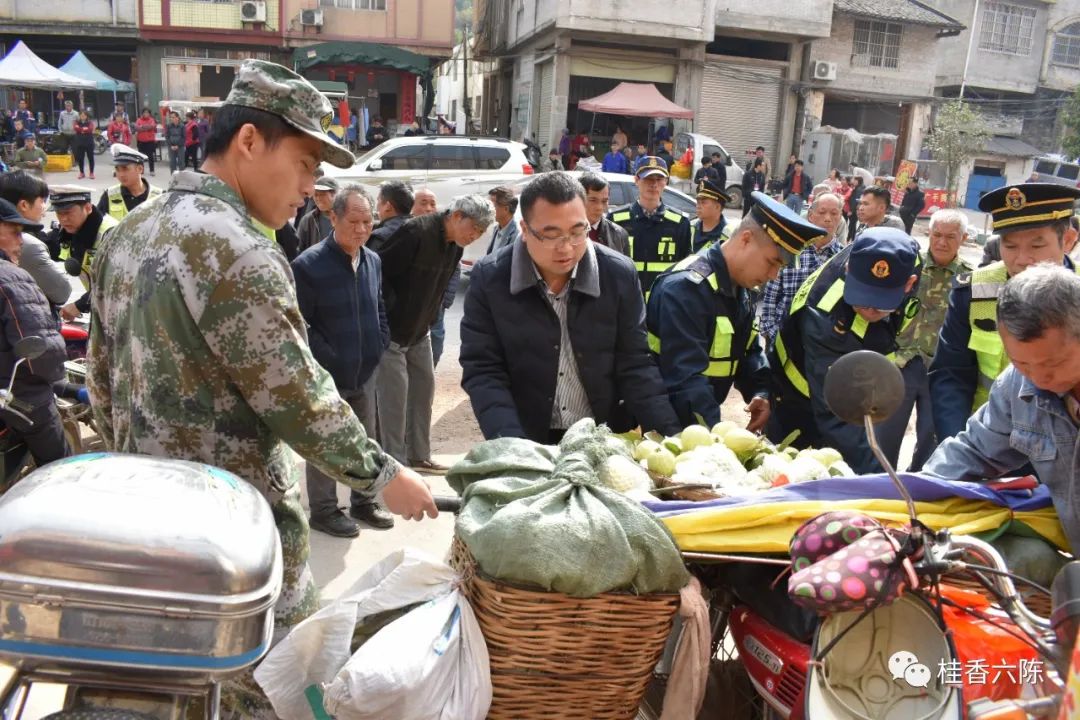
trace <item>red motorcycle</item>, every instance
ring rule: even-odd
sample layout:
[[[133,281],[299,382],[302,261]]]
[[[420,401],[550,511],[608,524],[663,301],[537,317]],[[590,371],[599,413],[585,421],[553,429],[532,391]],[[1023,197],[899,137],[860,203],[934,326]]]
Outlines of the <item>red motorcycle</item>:
[[[89,334],[88,323],[76,319],[75,321],[63,322],[61,326],[61,334],[65,342],[68,360],[78,360],[86,357],[88,344]]]
[[[1055,623],[1032,612],[1024,602],[1033,595],[1020,593],[1001,555],[989,544],[972,537],[933,530],[919,522],[912,497],[878,448],[872,424],[891,415],[903,394],[903,380],[893,364],[874,352],[846,355],[831,368],[826,381],[826,400],[835,414],[849,423],[864,425],[872,449],[906,503],[911,522],[903,528],[885,528],[868,516],[837,510],[806,522],[792,539],[792,559],[719,556],[708,553],[683,553],[713,597],[713,658],[744,671],[749,687],[728,681],[721,714],[709,714],[709,699],[702,717],[828,720],[988,720],[1055,717],[1064,691],[1070,647],[1076,636],[1072,615],[1080,615],[1080,602],[1069,602],[1080,582],[1080,563],[1069,563],[1055,581]],[[1049,591],[1043,590],[1041,611],[1050,607]]]

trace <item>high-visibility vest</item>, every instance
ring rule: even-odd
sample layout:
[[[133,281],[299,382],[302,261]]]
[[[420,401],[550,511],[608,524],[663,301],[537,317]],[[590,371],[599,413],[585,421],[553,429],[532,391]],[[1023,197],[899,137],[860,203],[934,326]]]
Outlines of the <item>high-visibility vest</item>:
[[[118,221],[122,220],[127,215],[129,211],[124,201],[121,190],[122,186],[118,184],[107,188],[108,210],[108,215]],[[155,186],[148,183],[148,193],[146,199],[142,202],[147,202],[163,194],[163,190]]]
[[[93,256],[96,250],[100,246],[103,236],[118,225],[118,221],[108,215],[104,215],[97,232],[94,246],[87,250],[83,257],[81,266],[80,279],[85,289],[89,291],[90,287],[89,279]],[[66,254],[62,251],[61,255],[63,260],[70,254],[70,250]]]
[[[733,356],[732,347],[734,343],[735,329],[729,317],[725,315],[720,315],[715,318],[714,332],[709,352],[709,363],[703,374],[708,377],[725,378],[736,376],[740,360]],[[698,271],[716,294],[720,290],[717,276],[707,259],[698,255],[691,255],[675,265],[672,272],[689,271]],[[650,350],[659,355],[661,351],[661,342],[659,337],[649,331],[647,340]],[[750,349],[758,336],[756,320],[743,350],[742,357]]]
[[[638,272],[644,294],[647,299],[651,285],[657,275],[672,268],[680,260],[674,232],[665,235],[661,234],[657,240],[655,256],[649,252],[650,248],[643,247],[644,243],[639,242],[635,245],[634,229],[626,226],[632,218],[630,208],[615,211],[609,219],[627,231],[629,254]],[[663,219],[677,226],[686,220],[685,216],[672,209],[664,208]],[[663,226],[657,225],[658,230]]]
[[[843,268],[847,258],[847,253],[841,256],[835,256],[807,278],[795,295],[789,310],[789,317],[794,316],[809,303],[826,314],[831,313],[843,298],[846,273]],[[785,343],[791,342],[791,338],[785,339],[785,331],[791,324],[790,320],[776,336],[774,345],[776,354],[786,378],[797,391],[806,398],[810,397],[809,385],[801,367],[802,347],[798,348],[794,356]],[[898,333],[908,326],[917,314],[919,300],[913,297],[904,305],[903,318]],[[862,341],[871,324],[855,312],[849,331]],[[826,290],[818,296],[814,291],[818,289],[819,279]],[[832,261],[837,257],[843,257],[845,261],[838,266]],[[895,360],[895,353],[890,353],[885,356],[891,360]]]
[[[1009,276],[1004,262],[999,261],[972,271],[970,278],[971,298],[969,309],[969,324],[970,332],[968,347],[976,354],[977,370],[977,384],[973,400],[972,413],[988,401],[990,388],[995,380],[1010,364],[997,328],[996,311],[998,297]],[[1074,271],[1080,274],[1080,270],[1074,267]]]

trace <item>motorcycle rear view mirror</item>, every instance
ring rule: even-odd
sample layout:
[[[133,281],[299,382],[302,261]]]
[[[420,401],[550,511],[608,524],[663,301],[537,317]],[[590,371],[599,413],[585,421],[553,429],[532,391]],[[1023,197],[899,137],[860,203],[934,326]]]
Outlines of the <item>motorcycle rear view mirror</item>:
[[[45,340],[38,336],[28,336],[21,339],[14,344],[13,349],[14,354],[19,358],[29,360],[33,360],[41,356],[47,349],[47,345]]]
[[[900,371],[893,362],[881,354],[867,350],[859,350],[843,356],[830,367],[825,377],[824,392],[827,405],[836,416],[852,425],[863,425],[871,448],[879,463],[889,476],[907,505],[914,533],[916,524],[916,513],[913,499],[878,445],[873,425],[892,416],[903,401],[905,386]]]

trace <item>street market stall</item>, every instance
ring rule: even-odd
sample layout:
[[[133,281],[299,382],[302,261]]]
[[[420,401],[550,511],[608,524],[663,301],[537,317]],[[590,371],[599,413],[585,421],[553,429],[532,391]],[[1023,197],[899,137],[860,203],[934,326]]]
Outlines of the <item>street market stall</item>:
[[[111,103],[100,103],[100,97],[94,102],[89,104],[96,108],[112,108],[119,102],[118,95],[122,93],[134,93],[136,89],[135,84],[130,82],[116,79],[107,74],[91,62],[82,51],[76,51],[58,70],[73,76],[93,83],[96,93],[111,93]],[[86,107],[86,101],[75,104],[80,107]]]

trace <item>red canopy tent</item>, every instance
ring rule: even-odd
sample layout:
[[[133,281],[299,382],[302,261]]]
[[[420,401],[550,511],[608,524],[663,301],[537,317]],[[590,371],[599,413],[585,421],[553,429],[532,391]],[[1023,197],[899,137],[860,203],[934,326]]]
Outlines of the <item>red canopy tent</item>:
[[[647,117],[666,117],[684,119],[693,119],[694,111],[680,106],[665,98],[653,83],[637,83],[621,82],[615,89],[596,97],[582,101],[577,105],[580,110],[617,115]]]

